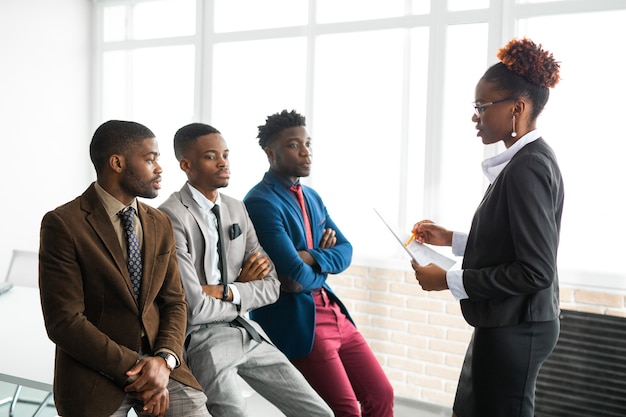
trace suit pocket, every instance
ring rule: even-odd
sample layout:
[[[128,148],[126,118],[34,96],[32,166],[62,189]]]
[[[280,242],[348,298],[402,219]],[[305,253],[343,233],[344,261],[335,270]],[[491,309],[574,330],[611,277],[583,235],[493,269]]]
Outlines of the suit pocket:
[[[68,402],[80,402],[85,401],[85,397],[92,396],[98,379],[105,378],[94,371],[81,364],[64,354],[60,354],[56,366],[58,370],[55,375],[55,395],[59,401]]]
[[[238,223],[234,223],[230,228],[229,230],[229,234],[230,240],[233,240],[240,236],[242,233],[241,229]]]

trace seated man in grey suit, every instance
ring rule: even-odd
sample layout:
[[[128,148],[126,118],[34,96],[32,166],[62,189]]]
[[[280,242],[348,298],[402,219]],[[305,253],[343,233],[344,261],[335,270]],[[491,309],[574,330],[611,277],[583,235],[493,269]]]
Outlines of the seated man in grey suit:
[[[275,302],[279,295],[280,284],[273,265],[257,239],[256,233],[243,203],[217,191],[228,185],[230,176],[227,146],[219,131],[207,124],[193,123],[178,129],[174,138],[175,155],[188,180],[179,192],[175,192],[159,208],[169,216],[174,228],[181,277],[188,304],[188,317],[186,345],[187,363],[206,392],[208,409],[214,417],[246,416],[246,402],[238,384],[237,373],[261,395],[278,407],[287,416],[332,416],[332,411],[282,353],[274,346],[258,324],[243,317],[250,310]]]

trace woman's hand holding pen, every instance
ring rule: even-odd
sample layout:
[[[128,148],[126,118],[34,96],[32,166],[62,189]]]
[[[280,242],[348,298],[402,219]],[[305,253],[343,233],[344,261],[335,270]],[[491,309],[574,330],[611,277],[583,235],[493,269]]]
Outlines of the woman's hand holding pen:
[[[414,225],[412,232],[415,236],[415,239],[421,243],[426,243],[439,246],[452,246],[452,232],[438,225],[430,220],[422,220]]]
[[[446,275],[446,271],[435,264],[421,265],[412,260],[411,265],[415,273],[416,279],[424,291],[439,291],[448,289]],[[438,225],[430,220],[422,220],[414,225],[412,232],[415,239],[421,243],[425,243],[440,246],[451,246],[452,242],[452,232]]]

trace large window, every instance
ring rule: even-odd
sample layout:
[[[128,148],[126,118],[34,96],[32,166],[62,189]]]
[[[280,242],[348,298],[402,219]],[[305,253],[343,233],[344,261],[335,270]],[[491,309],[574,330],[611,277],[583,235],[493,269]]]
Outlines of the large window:
[[[405,231],[418,219],[430,218],[456,230],[466,230],[486,185],[480,169],[481,160],[502,150],[497,146],[484,147],[476,137],[471,118],[475,84],[486,68],[496,62],[496,51],[512,37],[529,36],[561,60],[563,80],[555,89],[538,125],[547,141],[555,148],[565,177],[566,197],[559,261],[562,282],[626,289],[621,259],[624,246],[620,238],[626,228],[620,189],[626,170],[620,159],[626,147],[621,127],[622,99],[626,94],[622,40],[626,38],[626,3],[614,0],[472,0],[358,0],[111,0],[99,0],[94,28],[97,48],[94,61],[98,91],[94,99],[94,120],[99,122],[114,118],[132,119],[145,124],[158,135],[165,170],[163,192],[153,204],[158,204],[183,184],[185,178],[173,156],[172,138],[176,129],[192,121],[203,121],[221,130],[231,150],[232,181],[225,192],[240,199],[262,176],[268,164],[256,140],[256,129],[268,115],[284,109],[295,109],[306,115],[314,149],[314,169],[305,181],[321,192],[332,216],[355,246],[355,264],[407,267],[408,261],[372,210],[377,208]]]

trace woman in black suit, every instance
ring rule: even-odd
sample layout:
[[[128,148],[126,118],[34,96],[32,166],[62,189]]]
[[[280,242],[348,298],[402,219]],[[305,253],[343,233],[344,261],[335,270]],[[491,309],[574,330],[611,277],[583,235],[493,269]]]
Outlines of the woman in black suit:
[[[451,246],[455,254],[464,256],[461,270],[447,272],[435,265],[412,265],[417,279],[424,290],[449,290],[460,302],[463,315],[467,322],[475,328],[462,369],[453,410],[456,417],[533,417],[536,379],[541,366],[555,347],[559,332],[559,292],[556,260],[564,195],[562,178],[554,153],[538,132],[536,122],[549,97],[549,89],[559,82],[559,65],[549,53],[528,39],[514,40],[498,52],[499,62],[488,69],[476,85],[473,121],[484,144],[503,142],[506,148],[501,154],[483,161],[482,166],[490,184],[474,216],[469,234],[452,232],[428,220],[419,221],[413,228],[417,240],[424,243]]]

